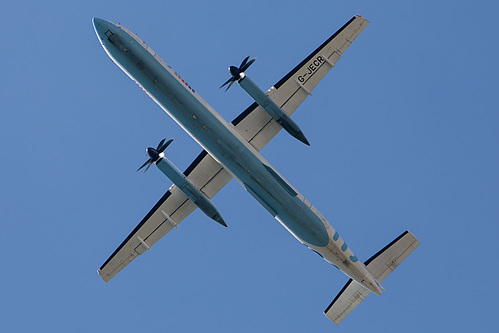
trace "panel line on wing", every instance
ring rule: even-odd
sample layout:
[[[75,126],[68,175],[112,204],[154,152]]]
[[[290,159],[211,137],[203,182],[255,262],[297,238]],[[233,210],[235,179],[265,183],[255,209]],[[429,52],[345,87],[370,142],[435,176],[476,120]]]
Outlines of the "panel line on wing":
[[[298,84],[299,86],[281,106],[281,109],[294,97],[299,90],[303,88],[305,92],[309,95],[313,95],[311,94],[311,90],[309,90],[304,86],[315,74],[319,72],[319,69],[323,66],[325,62],[318,66],[316,71],[315,71],[306,78],[303,83],[298,82],[295,78],[295,80]]]
[[[218,174],[223,171],[223,168],[221,167],[206,183],[206,184],[201,187],[200,190],[204,194],[209,198],[209,196],[203,191],[202,190],[208,186],[213,179],[215,179]]]
[[[262,127],[259,131],[252,136],[248,142],[254,141],[253,140],[254,138],[268,126],[266,125],[268,125],[275,119],[271,118],[270,119],[263,127],[262,125]]]
[[[296,85],[300,86],[298,87],[305,91],[308,95],[312,96],[312,94],[310,90],[309,90],[301,83],[296,79],[293,80],[298,84]]]

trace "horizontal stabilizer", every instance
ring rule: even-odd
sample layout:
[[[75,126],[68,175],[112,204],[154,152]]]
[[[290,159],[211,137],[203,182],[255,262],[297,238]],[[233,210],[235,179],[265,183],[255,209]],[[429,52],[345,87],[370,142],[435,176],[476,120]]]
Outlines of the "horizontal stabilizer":
[[[406,231],[364,263],[368,270],[374,278],[380,282],[384,280],[420,243],[411,232]],[[350,279],[333,301],[324,312],[327,317],[337,325],[362,301],[369,295],[370,291],[351,279]]]
[[[372,292],[370,291],[351,279],[350,279],[333,301],[324,312],[327,317],[332,321],[337,324],[338,324],[362,301]]]
[[[367,267],[370,273],[380,282],[381,282],[416,248],[421,244],[410,231],[406,231],[364,263]]]

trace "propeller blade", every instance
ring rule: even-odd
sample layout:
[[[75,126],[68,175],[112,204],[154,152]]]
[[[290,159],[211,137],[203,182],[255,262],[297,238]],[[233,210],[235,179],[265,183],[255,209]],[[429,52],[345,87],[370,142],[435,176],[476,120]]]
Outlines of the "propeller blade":
[[[234,82],[239,80],[241,77],[241,73],[248,69],[251,64],[257,59],[255,58],[249,60],[250,56],[246,56],[248,57],[244,58],[240,66],[239,67],[231,66],[229,68],[230,74],[231,72],[232,77],[230,78],[222,85],[218,88],[220,89],[228,84],[230,85],[225,89],[225,92],[231,87]]]
[[[230,82],[229,86],[226,88],[225,92],[232,86],[235,81],[233,79],[232,82]]]
[[[173,142],[174,138],[173,138],[169,140],[160,147],[159,146],[157,150],[159,154],[160,153],[161,153]],[[164,141],[164,139],[163,139],[161,143],[165,142]]]
[[[166,138],[165,138],[161,140],[156,149],[159,153],[160,148],[163,144],[165,142]]]
[[[233,79],[231,76],[231,78],[227,80],[224,84],[219,87],[219,89],[220,89],[226,85],[230,82],[234,80]]]
[[[243,68],[246,64],[250,56],[247,56],[242,62],[240,66],[239,65],[239,69]]]
[[[138,169],[135,171],[137,172],[143,168],[147,165],[149,164],[148,168],[143,172],[147,171],[147,170],[151,164],[152,161],[150,159],[148,160]]]
[[[245,72],[250,66],[255,60],[256,62],[256,58],[254,58],[252,59],[243,66],[240,69],[241,72]]]

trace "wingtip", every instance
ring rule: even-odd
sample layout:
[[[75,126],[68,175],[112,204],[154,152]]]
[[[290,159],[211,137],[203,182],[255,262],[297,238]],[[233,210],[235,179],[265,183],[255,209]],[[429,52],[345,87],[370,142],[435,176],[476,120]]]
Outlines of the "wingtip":
[[[101,269],[98,269],[97,272],[100,278],[106,283],[111,279],[109,279],[103,278],[105,277],[101,275]]]

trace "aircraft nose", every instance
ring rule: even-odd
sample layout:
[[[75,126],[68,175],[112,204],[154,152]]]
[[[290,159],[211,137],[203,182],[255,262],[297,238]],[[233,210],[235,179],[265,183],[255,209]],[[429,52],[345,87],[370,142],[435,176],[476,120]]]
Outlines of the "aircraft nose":
[[[112,30],[112,29],[115,25],[108,21],[98,18],[93,18],[92,20],[94,28],[98,36],[102,39],[104,35],[108,30]]]
[[[103,19],[97,18],[93,18],[92,21],[94,27],[96,31],[98,31],[101,25],[104,21]]]
[[[94,26],[96,26],[100,24],[103,20],[99,18],[93,18],[92,21]]]

